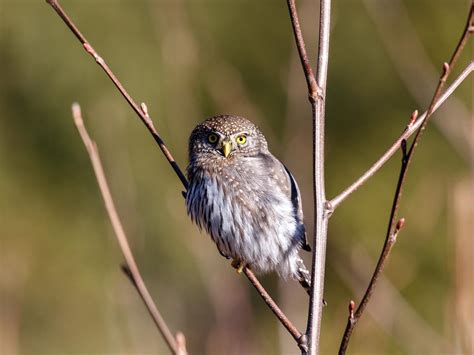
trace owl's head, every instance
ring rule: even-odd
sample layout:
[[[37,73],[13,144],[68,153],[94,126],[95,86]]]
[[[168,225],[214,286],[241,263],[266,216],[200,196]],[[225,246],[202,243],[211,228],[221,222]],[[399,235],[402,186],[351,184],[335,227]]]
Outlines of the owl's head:
[[[237,157],[251,157],[267,151],[267,143],[265,138],[256,125],[242,117],[227,115],[221,115],[209,118],[197,126],[192,132],[189,141],[189,157],[191,161],[197,158],[202,157],[232,160]]]

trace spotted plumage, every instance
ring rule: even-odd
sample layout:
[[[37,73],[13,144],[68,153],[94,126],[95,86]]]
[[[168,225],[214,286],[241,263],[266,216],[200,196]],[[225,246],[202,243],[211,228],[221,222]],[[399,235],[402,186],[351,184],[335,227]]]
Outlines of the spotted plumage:
[[[189,141],[189,165],[187,169],[189,188],[186,195],[187,211],[193,221],[201,228],[208,232],[222,255],[245,264],[258,273],[265,273],[275,271],[284,278],[290,277],[297,280],[307,289],[310,283],[309,274],[298,253],[301,248],[309,250],[305,231],[300,193],[296,182],[288,169],[269,152],[267,142],[260,130],[251,122],[242,117],[221,115],[210,118],[200,124],[192,131]]]

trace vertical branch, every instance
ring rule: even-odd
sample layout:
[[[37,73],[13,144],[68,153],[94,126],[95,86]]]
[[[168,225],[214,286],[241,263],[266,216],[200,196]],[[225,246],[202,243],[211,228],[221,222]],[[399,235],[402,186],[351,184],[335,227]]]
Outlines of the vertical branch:
[[[326,247],[328,219],[331,213],[330,205],[326,202],[324,179],[324,138],[325,116],[325,100],[327,76],[329,53],[330,21],[331,0],[320,0],[319,38],[317,68],[315,77],[307,55],[294,0],[287,0],[292,25],[296,44],[307,83],[309,100],[312,108],[313,134],[313,167],[314,219],[315,233],[314,231],[311,276],[312,281],[306,334],[308,341],[308,352],[302,351],[313,355],[318,354],[323,301]]]
[[[179,333],[178,341],[172,334],[157,308],[142,278],[132,253],[125,233],[114,204],[113,200],[103,169],[95,142],[92,141],[84,125],[79,104],[74,104],[72,108],[74,121],[79,133],[88,152],[106,209],[118,242],[126,263],[122,268],[135,287],[146,306],[148,311],[166,343],[172,353],[178,355],[185,355],[186,351],[184,345],[184,335]]]
[[[311,272],[312,283],[307,328],[307,333],[309,344],[309,355],[315,355],[319,353],[319,346],[323,301],[326,250],[328,219],[330,215],[330,210],[326,202],[324,178],[324,149],[325,107],[326,87],[329,53],[330,20],[331,0],[320,0],[320,9],[319,42],[316,79],[320,89],[320,92],[315,100],[311,100],[313,119],[313,175],[314,207],[315,214],[314,219],[315,232],[313,242],[313,252]]]

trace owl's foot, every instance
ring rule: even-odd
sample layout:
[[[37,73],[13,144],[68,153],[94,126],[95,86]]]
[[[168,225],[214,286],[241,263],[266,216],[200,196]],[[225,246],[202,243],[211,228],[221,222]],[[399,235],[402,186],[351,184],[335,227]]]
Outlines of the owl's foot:
[[[237,273],[240,274],[242,273],[244,268],[245,268],[246,264],[246,263],[237,259],[233,259],[231,263],[231,265],[235,268]]]

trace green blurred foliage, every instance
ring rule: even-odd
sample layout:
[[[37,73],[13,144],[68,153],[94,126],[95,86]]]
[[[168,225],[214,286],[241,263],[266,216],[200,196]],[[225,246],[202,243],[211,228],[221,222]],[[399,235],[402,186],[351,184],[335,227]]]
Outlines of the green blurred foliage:
[[[57,354],[168,353],[136,293],[118,268],[122,258],[108,221],[87,155],[72,122],[70,104],[80,102],[90,133],[97,142],[117,206],[145,280],[170,328],[184,331],[191,354],[298,353],[291,340],[243,278],[238,278],[210,241],[188,221],[181,195],[181,186],[143,126],[112,85],[45,1],[21,0],[0,0],[0,349],[2,354]],[[311,172],[311,123],[304,78],[299,66],[285,1],[182,0],[178,1],[104,0],[63,1],[63,6],[138,102],[146,102],[155,124],[183,169],[186,165],[187,138],[194,125],[211,115],[226,113],[243,115],[258,123],[269,139],[271,150],[288,165],[301,185],[308,227],[312,231]],[[361,0],[334,1],[327,104],[326,195],[333,197],[362,173],[403,130],[413,109],[420,107],[403,84]],[[401,213],[408,220],[388,264],[386,275],[424,324],[450,344],[455,340],[453,318],[454,259],[451,202],[453,186],[469,174],[469,166],[433,124],[423,138],[406,185]],[[397,155],[368,183],[339,208],[330,222],[326,283],[326,299],[322,335],[322,353],[335,353],[345,325],[348,299],[358,300],[382,245],[399,166]],[[467,0],[404,0],[408,14],[432,62],[438,67],[448,58],[463,28],[467,10]],[[402,354],[414,352],[394,329],[382,327],[367,313],[358,325],[350,345],[350,353],[385,353]],[[261,278],[301,330],[305,328],[306,297],[295,282],[280,283],[271,275]],[[316,47],[317,1],[298,1],[308,49],[314,63]],[[358,264],[357,250],[365,250],[364,264],[369,265],[356,294],[337,271],[338,266],[350,267],[351,262]],[[464,84],[456,93],[472,115],[472,85]],[[472,59],[472,41],[458,67]],[[424,83],[430,91],[437,81]],[[435,119],[451,119],[440,114]]]

